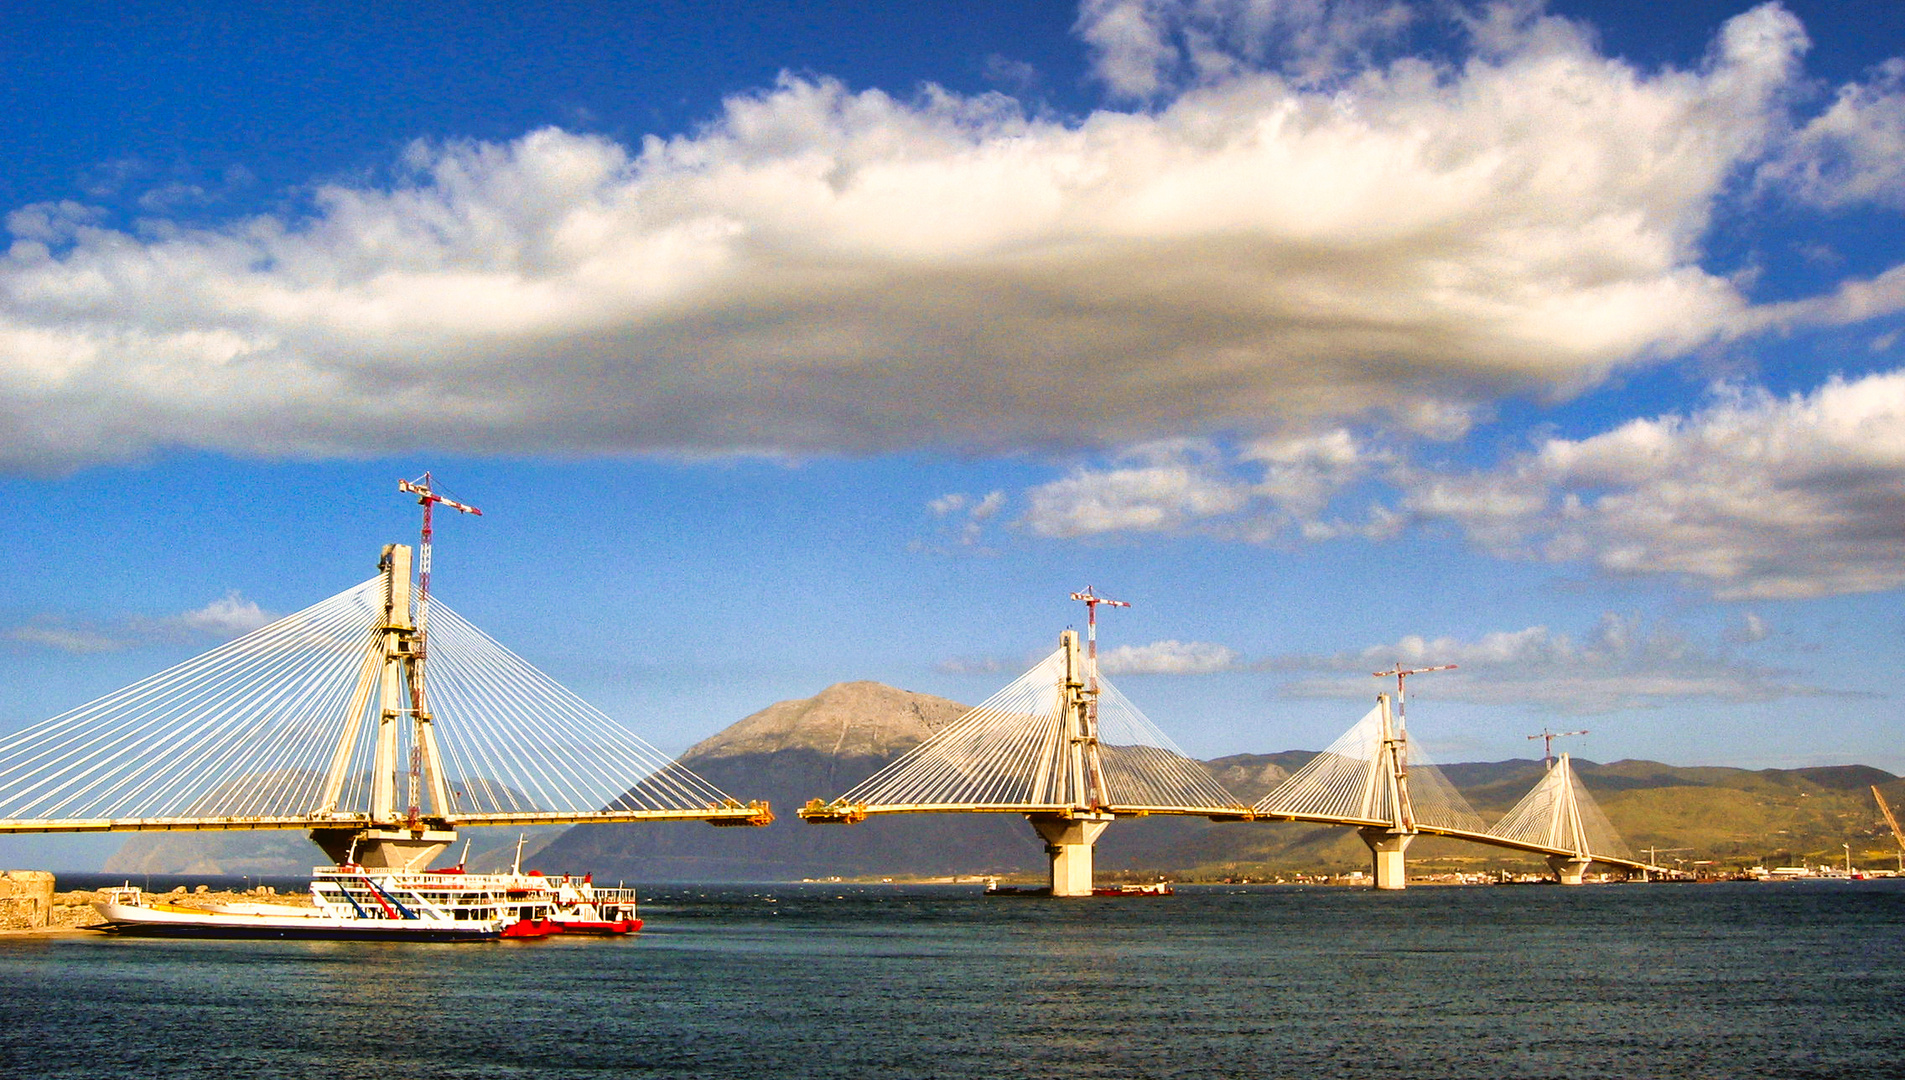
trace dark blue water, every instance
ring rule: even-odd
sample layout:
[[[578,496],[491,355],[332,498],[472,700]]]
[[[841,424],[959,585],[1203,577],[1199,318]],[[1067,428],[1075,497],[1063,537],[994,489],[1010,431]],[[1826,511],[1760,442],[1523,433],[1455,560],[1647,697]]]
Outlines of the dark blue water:
[[[798,886],[656,889],[644,910],[649,929],[638,938],[450,945],[0,938],[0,1074],[10,1077],[307,1077],[331,1080],[461,1077],[925,1078],[930,1077],[1901,1077],[1905,1067],[1905,882],[1412,889],[1399,895],[1325,888],[1181,888],[1174,898],[1061,901],[980,897],[974,888]]]

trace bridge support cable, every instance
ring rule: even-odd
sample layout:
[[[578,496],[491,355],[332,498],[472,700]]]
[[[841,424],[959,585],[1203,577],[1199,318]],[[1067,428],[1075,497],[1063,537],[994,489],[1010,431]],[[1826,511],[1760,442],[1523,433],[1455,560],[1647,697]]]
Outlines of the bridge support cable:
[[[1352,825],[1385,825],[1406,830],[1421,826],[1481,832],[1483,821],[1417,742],[1404,742],[1391,730],[1387,695],[1380,695],[1377,704],[1349,730],[1257,802],[1253,809],[1258,818],[1321,821]]]
[[[317,801],[341,715],[378,621],[382,579],[374,579],[99,699],[25,729],[0,742],[0,820],[53,822],[78,819],[290,816],[306,810]]]
[[[1065,630],[1057,650],[986,701],[835,800],[811,802],[799,815],[811,823],[853,823],[875,814],[934,812],[995,812],[1024,814],[1045,842],[1051,862],[1053,896],[1090,895],[1092,848],[1104,827],[1117,817],[1165,814],[1206,816],[1228,820],[1250,817],[1250,811],[1181,750],[1106,679],[1088,679],[1075,631]]]
[[[773,820],[765,803],[743,805],[664,754],[435,601],[429,714],[413,683],[420,662],[409,612],[409,549],[391,544],[374,579],[84,706],[0,739],[0,832],[303,828],[334,858],[375,866],[410,867],[432,857],[464,826],[670,820],[759,825]],[[408,807],[396,798],[409,778]]]
[[[1252,809],[1257,819],[1329,823],[1356,826],[1372,854],[1372,872],[1378,889],[1402,889],[1406,883],[1405,851],[1418,832],[1481,833],[1483,820],[1391,715],[1389,695],[1379,694],[1375,706],[1348,731],[1265,796]]]
[[[1548,863],[1561,883],[1578,885],[1589,862],[1604,858],[1623,865],[1636,865],[1632,853],[1573,770],[1570,756],[1564,751],[1536,785],[1489,831],[1491,835],[1548,852]]]

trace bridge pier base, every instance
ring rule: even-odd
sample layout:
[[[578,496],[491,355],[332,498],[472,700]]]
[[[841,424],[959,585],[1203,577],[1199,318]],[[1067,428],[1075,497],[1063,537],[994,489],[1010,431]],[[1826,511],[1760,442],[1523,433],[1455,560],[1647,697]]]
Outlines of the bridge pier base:
[[[414,832],[406,828],[392,829],[335,829],[321,828],[312,830],[311,838],[334,862],[341,865],[349,861],[368,869],[384,869],[400,871],[420,871],[452,844],[458,836],[453,829],[427,828]]]
[[[1593,860],[1577,856],[1551,855],[1546,858],[1547,863],[1559,884],[1579,886],[1583,883],[1584,873]]]
[[[1046,842],[1045,850],[1050,859],[1050,894],[1055,897],[1076,897],[1093,895],[1093,848],[1098,837],[1115,818],[1110,814],[1085,813],[1066,816],[1051,814],[1026,815],[1032,826]]]
[[[1404,853],[1417,834],[1381,828],[1368,827],[1359,829],[1359,834],[1371,850],[1374,887],[1380,890],[1401,890],[1406,888],[1406,873]]]

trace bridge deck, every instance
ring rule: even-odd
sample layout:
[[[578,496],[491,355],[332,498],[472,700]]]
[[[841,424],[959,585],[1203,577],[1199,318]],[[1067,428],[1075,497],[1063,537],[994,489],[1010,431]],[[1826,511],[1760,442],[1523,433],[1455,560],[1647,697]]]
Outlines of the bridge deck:
[[[1580,854],[1572,850],[1533,843],[1483,832],[1417,822],[1414,831],[1420,835],[1440,836],[1535,854],[1574,857]],[[1388,829],[1393,827],[1393,822],[1313,814],[1287,813],[1258,810],[1254,814],[1255,820],[1297,822],[1351,827]],[[1667,868],[1623,857],[1588,853],[1593,861],[1622,868],[1660,872]]]
[[[1032,815],[1059,815],[1068,816],[1093,812],[1070,804],[992,803],[845,804],[837,803],[811,803],[797,812],[800,818],[811,823],[853,823],[875,815],[930,813],[1009,813]],[[1231,807],[1154,805],[1120,805],[1103,806],[1097,812],[1123,817],[1166,815],[1207,817],[1216,820],[1249,820],[1254,815],[1250,809],[1241,805]]]
[[[797,815],[811,824],[854,823],[872,816],[909,813],[1001,813],[1070,815],[1080,812],[1077,807],[1051,804],[833,804],[807,805]],[[1216,821],[1283,821],[1347,827],[1389,829],[1393,824],[1387,821],[1312,814],[1254,810],[1241,806],[1229,808],[1166,806],[1109,806],[1100,811],[1122,817],[1165,815],[1206,817]],[[1420,835],[1440,836],[1545,856],[1577,857],[1579,852],[1466,829],[1417,823],[1414,831]],[[1622,857],[1588,853],[1592,861],[1620,868],[1660,872],[1666,868]]]
[[[206,831],[339,829],[402,827],[402,823],[374,822],[363,816],[273,816],[269,817],[38,819],[0,820],[0,834],[39,833],[80,833],[122,831]],[[671,809],[585,812],[569,811],[474,814],[450,819],[429,818],[431,827],[476,827],[664,821],[704,821],[714,825],[764,826],[775,820],[767,804],[759,802],[748,805],[699,809]]]

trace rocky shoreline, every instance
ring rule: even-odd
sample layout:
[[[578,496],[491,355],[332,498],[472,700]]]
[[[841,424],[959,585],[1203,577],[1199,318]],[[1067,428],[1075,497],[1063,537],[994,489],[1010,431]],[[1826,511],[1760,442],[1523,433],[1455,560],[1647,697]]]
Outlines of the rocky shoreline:
[[[96,929],[103,924],[93,903],[108,898],[110,890],[78,890],[54,893],[48,889],[38,903],[10,905],[7,910],[0,910],[0,936],[67,934]],[[226,904],[242,902],[268,902],[294,906],[311,906],[312,901],[307,893],[279,893],[268,885],[241,891],[213,891],[207,886],[201,885],[189,890],[181,886],[161,895],[167,902],[207,909]]]

